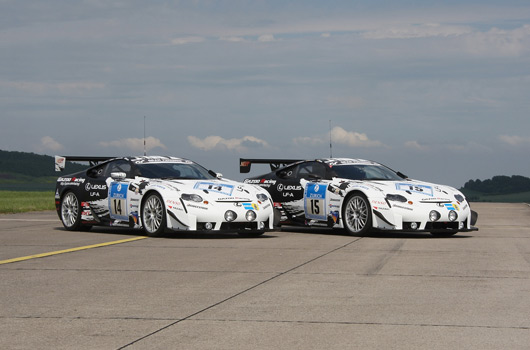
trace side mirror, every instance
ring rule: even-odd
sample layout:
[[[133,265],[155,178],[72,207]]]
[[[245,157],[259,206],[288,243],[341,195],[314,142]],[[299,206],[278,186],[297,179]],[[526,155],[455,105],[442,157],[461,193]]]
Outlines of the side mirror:
[[[208,173],[213,176],[217,178],[218,179],[222,179],[223,176],[222,173],[217,173],[212,170],[208,170]]]
[[[111,178],[116,181],[121,181],[125,179],[126,177],[126,173],[122,172],[112,172],[111,174]]]

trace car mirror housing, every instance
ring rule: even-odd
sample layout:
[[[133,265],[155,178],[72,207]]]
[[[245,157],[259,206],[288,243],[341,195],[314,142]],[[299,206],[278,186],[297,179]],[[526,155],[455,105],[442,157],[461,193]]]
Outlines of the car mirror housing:
[[[121,181],[125,179],[126,177],[126,173],[124,172],[112,172],[111,174],[111,178],[116,181]]]

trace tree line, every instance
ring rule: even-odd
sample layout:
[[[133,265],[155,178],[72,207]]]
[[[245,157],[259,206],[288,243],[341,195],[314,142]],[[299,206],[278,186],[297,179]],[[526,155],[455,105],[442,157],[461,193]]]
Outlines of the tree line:
[[[40,155],[32,153],[12,151],[6,151],[0,150],[0,173],[20,174],[34,177],[57,176],[60,174],[54,170],[55,159],[52,156]],[[86,166],[80,165],[82,164],[69,163],[66,169],[66,173],[72,173],[86,169]]]
[[[518,175],[506,176],[499,175],[486,180],[470,180],[466,182],[463,189],[479,192],[486,194],[508,194],[526,192],[530,191],[530,178]]]

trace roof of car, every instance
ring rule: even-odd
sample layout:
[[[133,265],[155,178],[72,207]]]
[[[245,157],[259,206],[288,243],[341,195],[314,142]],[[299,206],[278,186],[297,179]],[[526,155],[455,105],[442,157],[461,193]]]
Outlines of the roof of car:
[[[316,161],[320,161],[327,165],[331,166],[350,165],[354,164],[375,165],[381,165],[378,163],[373,161],[361,159],[343,158],[323,158]]]
[[[190,164],[193,163],[192,161],[187,159],[183,158],[168,156],[140,156],[136,157],[124,157],[124,159],[127,159],[131,161],[136,164],[157,163],[173,162],[182,163],[186,163]]]

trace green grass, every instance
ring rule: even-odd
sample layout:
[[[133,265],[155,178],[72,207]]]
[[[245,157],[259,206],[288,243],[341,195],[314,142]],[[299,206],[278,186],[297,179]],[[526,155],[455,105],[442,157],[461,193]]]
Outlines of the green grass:
[[[4,214],[7,213],[16,213],[34,211],[55,210],[55,200],[53,191],[41,191],[37,192],[27,191],[0,191],[0,213]]]

